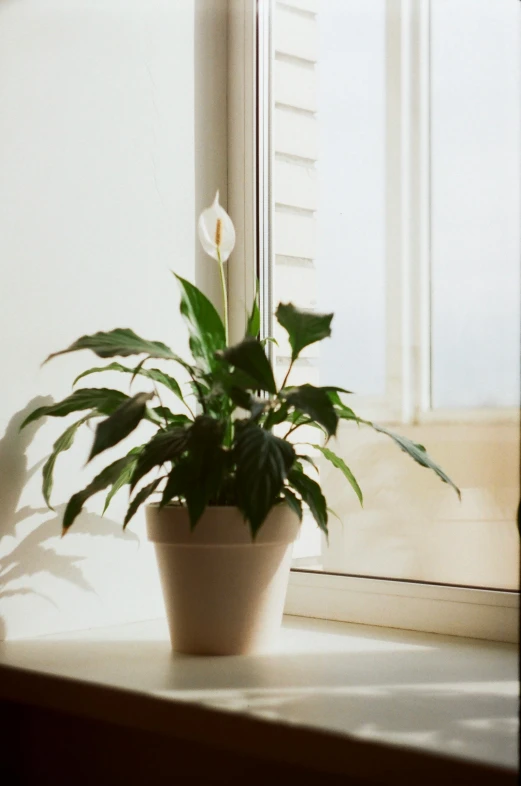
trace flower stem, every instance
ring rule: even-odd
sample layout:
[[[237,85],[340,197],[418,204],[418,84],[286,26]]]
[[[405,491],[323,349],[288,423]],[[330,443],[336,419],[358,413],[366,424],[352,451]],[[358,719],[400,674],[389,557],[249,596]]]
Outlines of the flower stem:
[[[223,298],[224,314],[225,338],[226,347],[228,346],[229,340],[228,307],[228,302],[226,282],[225,278],[224,269],[224,265],[221,256],[219,248],[217,250],[221,282]]]

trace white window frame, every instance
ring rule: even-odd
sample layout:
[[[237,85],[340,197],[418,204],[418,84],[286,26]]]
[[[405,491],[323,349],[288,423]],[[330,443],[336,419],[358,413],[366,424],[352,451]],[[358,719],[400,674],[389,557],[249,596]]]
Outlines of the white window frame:
[[[400,116],[389,118],[389,113],[397,113],[395,101],[388,104],[388,144],[401,150],[388,172],[387,211],[391,211],[387,230],[388,280],[396,284],[387,323],[388,376],[386,401],[366,398],[352,404],[364,415],[387,422],[423,423],[465,421],[518,423],[518,410],[431,410],[430,405],[430,322],[429,121],[428,91],[422,90],[428,77],[430,0],[387,0],[387,87],[402,92]],[[263,101],[270,89],[269,79],[257,67],[259,52],[271,55],[270,12],[273,0],[228,0],[228,206],[237,228],[237,244],[228,275],[230,295],[230,327],[232,340],[239,340],[243,335],[246,313],[254,296],[256,276],[269,265],[271,252],[270,226],[273,207],[271,191],[271,115]],[[285,611],[290,614],[509,642],[519,641],[519,592],[361,576],[341,575],[298,569],[291,572]],[[268,282],[264,297],[263,321],[266,334],[270,334],[271,298]],[[410,261],[414,252],[420,260],[419,270],[413,275]],[[412,112],[419,112],[420,122],[411,132]],[[399,184],[400,200],[394,199]]]

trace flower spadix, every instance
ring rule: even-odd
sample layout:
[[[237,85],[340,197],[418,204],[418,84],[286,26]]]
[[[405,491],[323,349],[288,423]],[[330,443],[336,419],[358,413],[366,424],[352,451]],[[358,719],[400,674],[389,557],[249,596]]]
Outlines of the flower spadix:
[[[219,192],[217,191],[213,204],[202,212],[199,218],[198,227],[199,238],[206,253],[216,260],[222,262],[226,261],[230,255],[235,245],[235,231],[233,223],[230,217],[219,203]]]

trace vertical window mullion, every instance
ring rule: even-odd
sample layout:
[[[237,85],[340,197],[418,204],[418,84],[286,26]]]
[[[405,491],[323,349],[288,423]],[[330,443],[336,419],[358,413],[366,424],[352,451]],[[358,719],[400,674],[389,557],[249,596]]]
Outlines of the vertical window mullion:
[[[420,376],[419,405],[420,414],[432,410],[432,290],[431,267],[431,142],[430,137],[431,77],[430,42],[430,10],[431,0],[421,0],[419,23],[419,117],[420,144],[419,149],[420,185],[419,203],[420,207]]]
[[[417,422],[422,413],[430,408],[430,217],[430,194],[429,83],[429,0],[401,0],[400,11],[401,62],[400,67],[400,149],[401,157],[399,190],[401,243],[400,274],[402,303],[401,314],[401,403],[402,423]]]
[[[257,215],[258,226],[257,271],[260,286],[261,338],[273,337],[273,243],[272,239],[273,211],[272,163],[273,159],[273,101],[272,78],[273,46],[272,26],[274,17],[272,0],[258,0],[257,51],[256,65],[257,75],[257,191],[258,210]],[[273,362],[273,344],[267,341],[266,352]]]
[[[402,324],[404,303],[401,277],[403,232],[402,227],[401,173],[403,156],[401,126],[402,87],[401,0],[387,0],[386,9],[386,170],[385,216],[386,224],[385,248],[386,260],[386,303],[387,307],[386,328],[386,380],[386,403],[398,417],[402,410],[403,390],[403,345]]]

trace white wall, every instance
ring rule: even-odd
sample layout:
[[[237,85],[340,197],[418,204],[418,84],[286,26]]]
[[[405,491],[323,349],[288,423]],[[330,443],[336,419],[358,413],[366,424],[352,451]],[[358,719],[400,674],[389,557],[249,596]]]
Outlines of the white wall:
[[[59,460],[55,491],[56,515],[46,510],[41,495],[41,463],[70,419],[50,421],[19,436],[18,423],[46,395],[58,400],[69,393],[71,381],[80,370],[104,363],[87,352],[59,358],[40,370],[42,359],[85,333],[127,326],[151,339],[162,340],[180,352],[185,350],[184,330],[178,314],[178,294],[170,268],[212,290],[212,278],[196,267],[195,219],[199,210],[219,186],[226,196],[225,5],[217,0],[14,0],[0,3],[0,307],[3,383],[0,387],[0,468],[0,632],[9,638],[160,616],[162,608],[152,555],[143,535],[143,516],[139,514],[124,537],[120,525],[126,505],[125,492],[101,521],[101,494],[68,534],[60,541],[60,514],[69,496],[101,469],[104,459],[82,472],[91,440],[88,435]],[[92,385],[128,385],[128,380],[92,376]],[[200,159],[210,137],[214,156]],[[210,60],[206,48],[213,31],[217,33]],[[203,102],[211,74],[213,101]],[[125,452],[114,448],[111,461]]]

